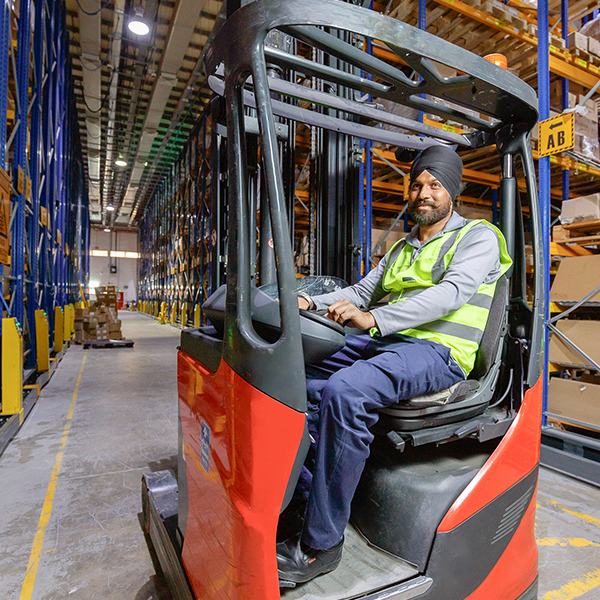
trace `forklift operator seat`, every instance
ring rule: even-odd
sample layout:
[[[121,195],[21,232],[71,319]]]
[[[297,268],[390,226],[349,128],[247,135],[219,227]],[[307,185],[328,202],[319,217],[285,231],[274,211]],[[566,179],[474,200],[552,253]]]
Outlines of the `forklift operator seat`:
[[[502,274],[497,283],[484,333],[477,353],[474,367],[466,380],[462,381],[448,389],[433,394],[420,396],[398,402],[380,410],[380,418],[377,428],[378,433],[388,434],[392,431],[401,433],[439,427],[468,420],[483,414],[494,394],[502,356],[503,341],[506,330],[506,312],[508,301],[508,278]]]

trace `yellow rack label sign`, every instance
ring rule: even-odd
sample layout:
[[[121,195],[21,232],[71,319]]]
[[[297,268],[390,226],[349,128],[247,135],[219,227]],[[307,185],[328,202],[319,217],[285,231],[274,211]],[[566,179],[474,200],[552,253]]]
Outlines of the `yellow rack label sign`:
[[[573,112],[556,116],[539,122],[539,157],[549,156],[554,154],[572,149],[574,146],[574,123]]]

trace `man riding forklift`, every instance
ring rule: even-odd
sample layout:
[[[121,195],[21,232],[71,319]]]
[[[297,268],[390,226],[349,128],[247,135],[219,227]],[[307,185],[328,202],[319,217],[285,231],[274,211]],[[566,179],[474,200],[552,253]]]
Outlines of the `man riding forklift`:
[[[327,316],[335,322],[352,326],[372,335],[346,335],[346,347],[320,363],[307,367],[307,390],[309,405],[308,427],[316,443],[316,455],[302,532],[277,545],[279,580],[302,583],[335,569],[341,561],[344,531],[350,518],[351,502],[360,479],[373,437],[370,430],[378,420],[378,410],[400,401],[445,390],[462,381],[469,375],[485,328],[497,281],[511,265],[503,234],[490,223],[478,220],[468,221],[453,211],[453,203],[460,190],[463,166],[459,155],[447,146],[433,146],[421,152],[411,165],[408,212],[416,225],[408,236],[396,244],[372,271],[356,285],[317,297],[299,296],[299,306],[303,309],[327,309]],[[391,299],[384,305],[376,305],[388,293]]]
[[[182,331],[178,357],[179,445],[177,474],[164,470],[144,475],[142,489],[143,520],[174,598],[181,600],[409,600],[534,600],[537,596],[537,550],[534,533],[543,379],[541,375],[545,296],[540,208],[529,134],[538,117],[536,92],[516,76],[446,41],[374,11],[336,0],[258,0],[241,7],[225,21],[204,55],[210,89],[221,96],[211,113],[211,226],[217,229],[217,242],[210,251],[217,276],[202,310],[209,323]],[[361,255],[342,256],[347,247],[368,249],[362,235],[370,221],[369,199],[358,194],[362,182],[359,151],[362,139],[423,152],[413,166],[411,208],[417,228],[359,283],[332,297],[309,288],[336,289],[329,276],[355,275]],[[498,187],[499,224],[504,238],[486,222],[466,222],[450,211],[461,182],[461,162],[449,147],[484,153],[500,167]],[[296,123],[305,123],[317,135],[315,209],[309,253],[315,276],[310,284],[295,276],[294,245],[298,237],[294,169],[306,147],[298,145]],[[317,463],[302,536],[277,546],[288,537],[282,526],[304,464],[310,468],[313,454]],[[366,100],[369,96],[462,124],[464,130],[450,131],[379,109]],[[329,306],[333,320],[298,307],[298,291],[313,293],[316,308]],[[255,267],[272,238],[274,277]],[[272,237],[257,236],[258,208],[262,217],[269,217]],[[294,585],[336,567],[344,534],[344,550],[337,569],[303,585]],[[525,258],[525,239],[532,240],[533,274]],[[360,335],[337,322],[349,321],[373,335]],[[456,76],[444,77],[438,64],[454,69]],[[272,64],[281,69],[282,77],[270,76]],[[406,64],[416,72],[411,79],[403,70]],[[345,528],[352,496],[352,522]],[[375,305],[389,294],[387,306]],[[311,452],[311,433],[318,446]]]

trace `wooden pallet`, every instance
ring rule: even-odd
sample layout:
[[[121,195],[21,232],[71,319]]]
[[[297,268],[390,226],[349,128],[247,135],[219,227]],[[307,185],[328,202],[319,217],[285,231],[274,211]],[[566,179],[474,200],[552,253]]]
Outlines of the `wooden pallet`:
[[[600,245],[600,220],[585,221],[561,225],[553,227],[553,241],[560,243],[576,244],[581,246]]]
[[[83,345],[84,349],[95,348],[131,348],[134,344],[133,340],[126,339],[124,340],[100,340],[84,341]]]

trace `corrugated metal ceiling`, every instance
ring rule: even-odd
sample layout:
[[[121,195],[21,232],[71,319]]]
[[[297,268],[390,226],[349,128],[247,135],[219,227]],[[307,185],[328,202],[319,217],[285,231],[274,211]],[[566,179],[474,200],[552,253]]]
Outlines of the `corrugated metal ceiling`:
[[[81,0],[66,0],[70,44],[85,168],[88,177],[92,223],[121,228],[134,227],[154,188],[185,142],[209,95],[203,74],[201,56],[222,8],[222,0]],[[149,35],[142,37],[129,32],[127,24],[138,10],[150,27]],[[115,161],[120,158],[128,162],[126,167],[115,166]]]

